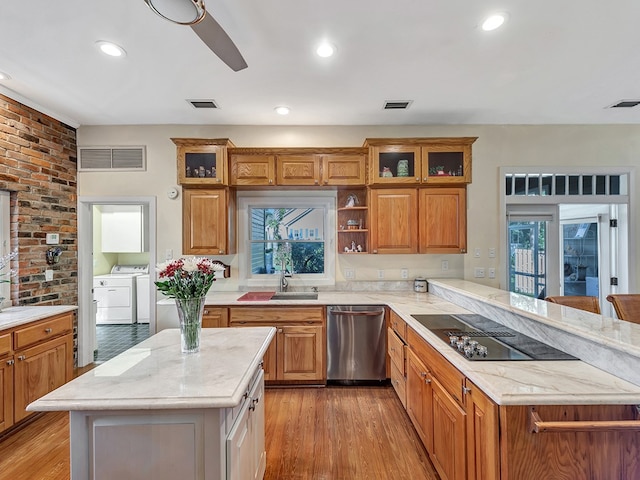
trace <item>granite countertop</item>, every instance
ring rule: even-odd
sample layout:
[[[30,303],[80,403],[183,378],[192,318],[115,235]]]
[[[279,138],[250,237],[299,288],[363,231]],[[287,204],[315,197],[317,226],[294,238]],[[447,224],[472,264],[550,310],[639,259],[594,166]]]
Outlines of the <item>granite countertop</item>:
[[[62,305],[60,306],[20,306],[3,308],[0,312],[0,331],[8,329],[56,315],[72,311],[77,310],[78,306],[68,305]]]
[[[141,410],[235,407],[239,404],[269,345],[275,334],[275,327],[251,327],[240,329],[203,329],[200,353],[184,355],[180,351],[180,337],[178,328],[164,330],[101,365],[44,396],[27,407],[29,411]]]
[[[610,318],[583,312],[462,280],[429,280],[431,285],[440,287],[438,294],[407,291],[353,291],[319,292],[317,300],[237,301],[246,292],[212,292],[206,303],[210,305],[254,306],[358,304],[381,304],[389,306],[423,338],[499,405],[544,404],[640,404],[640,382],[631,382],[609,372],[615,372],[621,368],[615,355],[608,356],[596,352],[598,359],[594,359],[593,349],[579,348],[577,352],[562,348],[583,361],[506,361],[474,362],[465,359],[413,318],[411,314],[464,313],[486,313],[479,310],[478,305],[492,305],[506,311],[525,316],[526,327],[534,328],[543,324],[550,325],[580,339],[587,337],[605,348],[617,348],[638,353],[638,357],[632,357],[629,369],[640,371],[640,326]],[[522,331],[522,325],[506,325],[543,341],[551,341],[536,331]],[[460,293],[472,298],[474,302],[460,300]],[[173,305],[173,300],[162,299],[159,304]],[[507,319],[491,317],[502,324]],[[623,330],[630,335],[618,335]],[[553,345],[557,348],[566,345]]]

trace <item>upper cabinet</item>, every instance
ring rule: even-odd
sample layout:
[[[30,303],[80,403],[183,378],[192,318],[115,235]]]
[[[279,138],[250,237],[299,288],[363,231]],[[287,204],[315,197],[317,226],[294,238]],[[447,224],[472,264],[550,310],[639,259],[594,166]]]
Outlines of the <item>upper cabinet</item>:
[[[179,184],[189,186],[200,186],[207,187],[228,185],[227,160],[227,149],[235,146],[227,139],[171,138],[177,148],[177,176]]]
[[[230,186],[300,186],[304,187],[325,186],[364,186],[366,182],[366,170],[367,150],[363,148],[231,148],[229,154]]]
[[[444,138],[384,138],[366,139],[365,144],[369,149],[369,183],[374,185],[433,184],[464,184],[471,183],[471,146],[477,137],[456,137]]]
[[[223,255],[236,253],[236,237],[235,216],[236,212],[235,197],[235,192],[225,189],[183,189],[183,240],[182,253],[192,255]]]

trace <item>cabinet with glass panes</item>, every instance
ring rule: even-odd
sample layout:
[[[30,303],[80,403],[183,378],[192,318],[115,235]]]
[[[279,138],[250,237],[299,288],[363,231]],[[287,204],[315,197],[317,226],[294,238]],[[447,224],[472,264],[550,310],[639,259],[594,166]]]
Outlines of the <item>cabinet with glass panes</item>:
[[[443,184],[466,184],[471,182],[471,169],[472,157],[471,146],[478,137],[440,137],[436,138],[384,138],[366,139],[365,146],[369,148],[369,184],[396,184],[400,185],[411,184]]]
[[[215,186],[223,186],[228,184],[227,161],[227,150],[235,145],[228,139],[171,138],[177,148],[177,173],[178,183],[182,185],[210,187]]]

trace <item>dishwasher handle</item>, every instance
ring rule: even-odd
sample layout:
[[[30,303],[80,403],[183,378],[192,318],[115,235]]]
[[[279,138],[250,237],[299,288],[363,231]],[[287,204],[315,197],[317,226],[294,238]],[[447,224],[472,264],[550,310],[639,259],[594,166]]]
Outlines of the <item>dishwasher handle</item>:
[[[332,315],[337,316],[379,316],[384,314],[384,310],[366,311],[353,311],[333,310],[333,309],[328,312]]]

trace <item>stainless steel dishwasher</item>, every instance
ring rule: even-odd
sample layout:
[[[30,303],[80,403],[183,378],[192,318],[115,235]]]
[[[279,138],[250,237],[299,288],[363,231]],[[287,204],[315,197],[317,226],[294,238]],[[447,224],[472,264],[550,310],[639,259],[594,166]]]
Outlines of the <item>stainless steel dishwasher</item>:
[[[384,319],[384,306],[374,305],[367,305],[347,306],[327,306],[327,381],[332,383],[351,384],[379,384],[386,383],[386,331]]]

